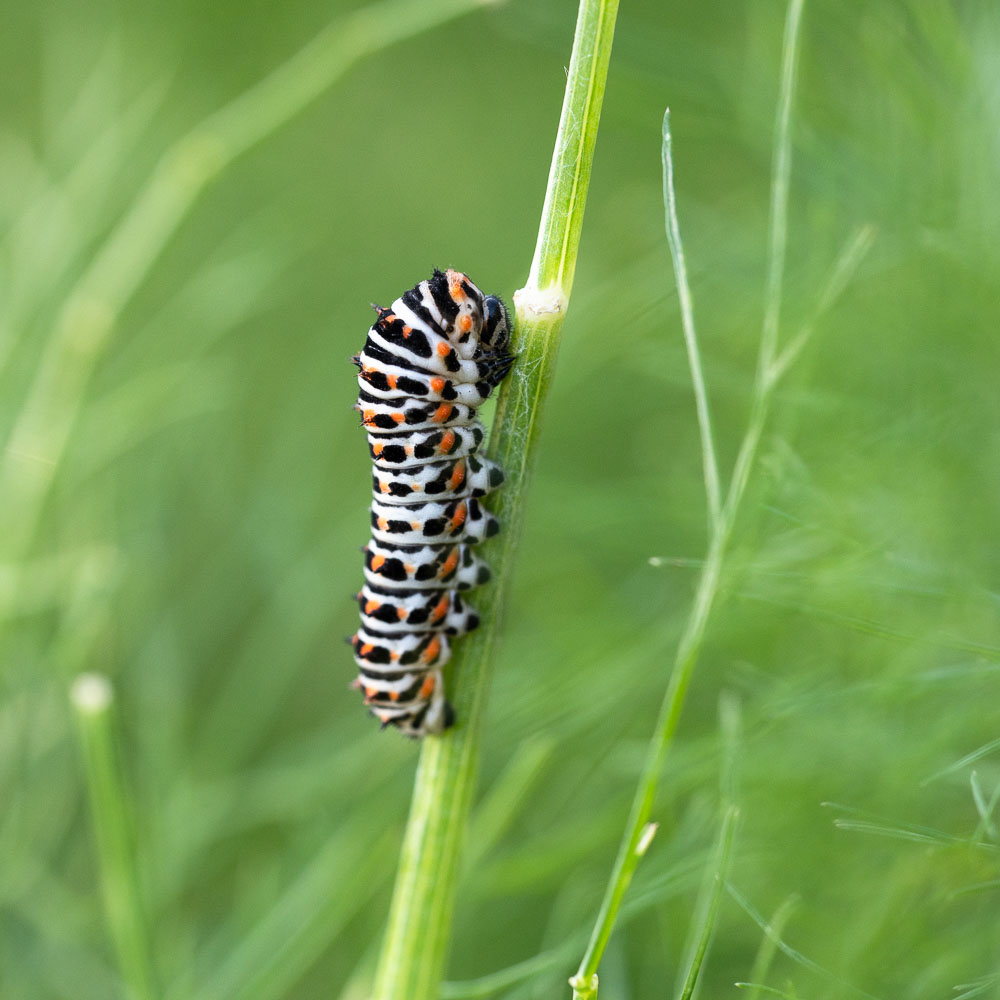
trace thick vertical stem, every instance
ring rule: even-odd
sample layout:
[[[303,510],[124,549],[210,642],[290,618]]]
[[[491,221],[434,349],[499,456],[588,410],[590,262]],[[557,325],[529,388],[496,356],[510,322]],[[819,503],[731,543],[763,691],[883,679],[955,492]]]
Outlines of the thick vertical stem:
[[[459,724],[445,735],[424,740],[387,931],[376,976],[373,1000],[435,1000],[447,957],[462,842],[475,785],[485,701],[497,651],[503,607],[509,588],[525,495],[537,445],[541,411],[551,381],[561,327],[571,291],[617,9],[617,0],[582,0],[536,250],[526,286],[514,295],[517,365],[499,397],[489,454],[501,463],[507,480],[494,507],[504,529],[488,553],[495,580],[478,602],[482,620],[478,630],[462,642],[452,666],[450,689]]]

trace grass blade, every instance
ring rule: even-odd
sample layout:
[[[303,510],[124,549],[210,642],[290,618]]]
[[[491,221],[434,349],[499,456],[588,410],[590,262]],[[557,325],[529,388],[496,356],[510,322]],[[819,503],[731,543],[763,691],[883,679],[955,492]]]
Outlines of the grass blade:
[[[766,989],[762,984],[768,973],[777,950],[777,941],[782,939],[785,927],[800,903],[799,895],[793,894],[785,899],[776,910],[767,925],[751,970],[750,981],[746,986],[753,990],[748,1000],[756,1000],[761,990]]]
[[[666,233],[674,268],[686,348],[694,392],[701,440],[703,469],[711,532],[717,531],[721,514],[721,495],[717,456],[712,432],[708,394],[703,374],[700,351],[694,322],[693,303],[687,275],[685,258],[677,215],[669,108],[663,118],[661,152]]]
[[[71,702],[76,714],[84,758],[108,929],[113,942],[121,975],[131,1000],[154,1000],[161,995],[155,983],[150,935],[143,908],[128,797],[124,777],[115,746],[116,737],[113,716],[113,691],[107,679],[94,673],[78,676],[71,689]]]
[[[738,806],[730,805],[724,815],[715,849],[705,872],[705,879],[700,893],[690,931],[692,940],[680,987],[676,993],[680,1000],[691,1000],[714,933],[730,860],[739,811]]]

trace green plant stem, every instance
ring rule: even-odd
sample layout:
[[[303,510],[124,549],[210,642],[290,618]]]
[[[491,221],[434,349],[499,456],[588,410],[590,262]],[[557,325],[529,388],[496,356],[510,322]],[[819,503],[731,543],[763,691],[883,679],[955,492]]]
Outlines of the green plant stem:
[[[663,197],[666,215],[665,227],[675,273],[685,342],[694,393],[701,440],[703,470],[708,508],[709,528],[712,533],[717,530],[721,513],[721,493],[718,465],[711,424],[708,393],[703,374],[699,347],[693,317],[693,302],[687,277],[686,265],[676,208],[676,198],[673,177],[672,138],[670,128],[670,112],[668,108],[663,119],[661,152],[663,179]]]
[[[100,871],[100,878],[109,932],[113,942],[122,979],[131,1000],[155,1000],[160,994],[155,982],[149,931],[141,903],[141,892],[125,780],[116,751],[116,738],[113,714],[113,692],[104,676],[85,674],[77,678],[71,690],[71,701],[76,714],[83,753]]]
[[[504,529],[489,553],[495,580],[480,599],[481,626],[462,643],[449,675],[449,684],[459,724],[442,737],[426,739],[422,749],[386,934],[376,974],[373,1000],[434,1000],[439,993],[450,938],[460,854],[474,790],[486,696],[498,645],[503,609],[510,583],[526,491],[537,446],[542,406],[551,382],[559,337],[570,295],[617,11],[617,0],[581,0],[564,100],[536,248],[527,283],[514,295],[517,365],[500,394],[488,454],[501,463],[507,480],[495,508]]]
[[[717,597],[728,546],[762,436],[775,383],[770,373],[776,351],[781,288],[786,233],[790,167],[790,114],[794,85],[798,32],[803,0],[790,0],[784,39],[782,80],[776,128],[771,191],[771,221],[764,317],[758,362],[758,372],[747,430],[738,454],[730,486],[719,517],[709,537],[708,552],[699,577],[691,611],[684,626],[674,658],[667,689],[651,739],[627,824],[588,947],[571,985],[585,984],[593,980],[639,858],[636,849],[653,807],[662,767],[679,723],[691,679],[701,651],[710,614]],[[665,187],[673,184],[669,130],[664,134]],[[690,308],[691,295],[686,288],[680,298],[682,309]],[[686,285],[686,273],[682,270],[674,273],[680,285]],[[703,423],[702,441],[710,444],[711,437]],[[712,457],[706,452],[702,457],[707,469]],[[693,319],[689,312],[684,321],[693,328]],[[670,227],[671,195],[668,202],[668,232]],[[697,385],[700,372],[693,375]]]
[[[91,260],[62,307],[0,461],[0,504],[5,512],[5,534],[16,562],[30,547],[40,515],[85,396],[92,373],[112,338],[121,314],[204,189],[237,158],[293,118],[363,58],[387,46],[480,7],[490,0],[382,0],[336,20],[272,73],[200,123],[167,150],[129,208]]]
[[[636,850],[644,827],[651,813],[661,768],[680,719],[689,683],[700,652],[711,609],[717,595],[725,551],[732,527],[732,519],[723,517],[719,531],[714,534],[700,575],[691,613],[686,622],[675,656],[668,686],[651,740],[630,815],[593,933],[575,978],[584,983],[595,974],[639,859]]]
[[[777,909],[768,924],[758,949],[750,975],[750,984],[763,984],[777,951],[776,940],[781,940],[785,926],[799,905],[800,901],[798,896],[794,894],[786,898]],[[754,985],[747,1000],[758,1000],[761,985]]]
[[[738,807],[732,804],[726,809],[715,849],[707,867],[705,880],[696,905],[692,928],[694,933],[689,956],[686,962],[681,986],[676,992],[679,1000],[691,1000],[714,933],[728,870],[739,811]]]
[[[764,319],[758,359],[758,396],[765,395],[765,383],[769,381],[773,364],[777,353],[788,225],[788,208],[791,167],[791,112],[798,55],[798,36],[804,0],[790,0],[784,28],[782,69],[780,83],[772,167],[767,272],[764,300]]]
[[[797,333],[789,341],[775,358],[770,370],[770,378],[777,382],[793,364],[811,338],[819,319],[826,313],[847,285],[862,260],[874,243],[876,228],[869,223],[858,228],[840,253],[825,287],[820,295],[812,315]]]
[[[586,977],[582,977],[580,973],[570,978],[569,982],[572,989],[572,1000],[596,1000],[599,986],[599,979],[596,972]]]
[[[729,867],[739,810],[736,804],[738,760],[740,756],[742,723],[739,703],[735,696],[724,692],[720,696],[719,710],[722,746],[722,765],[720,769],[720,790],[723,816],[715,849],[707,865],[688,934],[688,941],[684,950],[686,958],[674,992],[678,1000],[691,1000],[698,984],[701,969],[705,962],[715,931]]]
[[[783,940],[775,923],[768,923],[743,894],[738,891],[730,882],[725,886],[729,895],[760,929],[773,944],[777,950],[797,964],[809,970],[834,988],[831,995],[845,996],[851,994],[870,1000],[879,1000],[879,998],[844,981],[835,974],[790,946]],[[741,987],[754,987],[757,991],[785,996],[785,994],[759,983],[736,983]]]

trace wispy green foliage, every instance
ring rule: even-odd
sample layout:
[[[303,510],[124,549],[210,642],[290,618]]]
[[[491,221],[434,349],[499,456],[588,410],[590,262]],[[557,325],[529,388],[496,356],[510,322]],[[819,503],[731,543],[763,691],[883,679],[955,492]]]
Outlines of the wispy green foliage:
[[[574,10],[562,0],[507,0],[392,42],[403,16],[314,100],[204,183],[156,254],[118,257],[135,279],[102,347],[58,372],[55,415],[73,412],[72,426],[40,419],[41,443],[10,444],[65,306],[130,212],[167,149],[338,24],[404,8],[306,0],[292,5],[6,5],[0,16],[0,431],[15,493],[37,496],[30,544],[8,499],[0,500],[0,995],[38,1000],[110,1000],[128,990],[105,905],[86,771],[68,688],[86,670],[111,679],[137,907],[150,928],[144,949],[165,996],[369,1000],[413,778],[415,748],[370,724],[347,685],[354,671],[342,637],[354,629],[369,485],[349,363],[380,303],[439,266],[455,265],[511,301],[537,231]],[[721,816],[719,690],[740,703],[739,828],[699,987],[702,996],[989,996],[996,991],[997,724],[991,698],[1000,678],[996,551],[998,172],[1000,22],[988,5],[808,2],[801,25],[779,344],[779,376],[652,818],[660,824],[625,896],[601,970],[601,997],[670,995]],[[707,526],[703,450],[662,216],[661,118],[670,105],[675,194],[724,509],[726,480],[750,413],[766,276],[769,184],[785,5],[632,1],[621,7],[558,376],[552,384],[479,754],[481,803],[473,802],[443,995],[530,999],[568,995],[566,977],[584,951],[646,754],[669,665],[704,567]],[[452,7],[420,2],[416,14],[443,18]]]

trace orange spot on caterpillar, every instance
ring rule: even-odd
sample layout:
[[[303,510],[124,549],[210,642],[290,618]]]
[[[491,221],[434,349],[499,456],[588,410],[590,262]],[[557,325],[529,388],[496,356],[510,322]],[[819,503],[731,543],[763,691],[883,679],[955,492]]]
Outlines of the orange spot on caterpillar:
[[[444,390],[446,380],[440,377],[435,377],[430,380],[431,389],[436,393],[440,393]]]
[[[363,657],[367,655],[374,649],[374,645],[371,643],[364,643],[360,648],[360,653]]]
[[[439,445],[439,451],[442,453],[448,453],[454,448],[456,441],[456,436],[454,432],[449,429],[444,434]]]
[[[383,517],[379,517],[377,520],[377,524],[380,529],[384,531],[388,530],[388,523],[387,519]]]
[[[458,505],[450,522],[450,526],[453,532],[457,532],[466,520],[467,512],[465,502]]]
[[[364,609],[366,614],[370,614],[381,607],[381,603],[377,601],[373,600],[368,600],[365,605]]]
[[[390,690],[388,694],[389,700],[396,703],[399,699],[399,692],[394,690]]]
[[[382,555],[376,555],[372,557],[371,564],[372,569],[376,571],[384,565],[386,561],[386,557]]]
[[[449,485],[452,490],[457,490],[460,485],[465,481],[465,464],[464,459],[458,461],[455,466],[449,481]]]
[[[434,608],[431,615],[432,620],[437,622],[444,618],[448,610],[450,602],[447,592]]]
[[[437,409],[431,417],[432,422],[442,423],[448,420],[453,411],[453,407],[451,405],[442,403]]]
[[[447,342],[443,341],[438,343],[436,350],[438,355],[443,358],[448,356],[451,352],[451,348]]]
[[[397,607],[397,618],[401,621],[405,620],[407,616],[406,610],[402,607]]]
[[[459,319],[458,324],[459,330],[463,333],[469,333],[473,324],[472,317],[468,315],[464,315]]]
[[[372,451],[373,455],[378,456],[382,453],[384,446],[383,442],[377,442],[372,445]]]
[[[397,382],[397,377],[395,374],[387,375],[387,383],[391,389],[395,389]]]
[[[429,643],[421,657],[425,663],[430,664],[436,659],[440,652],[441,646],[441,642],[439,637],[435,636]]]
[[[416,569],[415,565],[408,564],[404,564],[404,569],[408,575],[412,575]]]
[[[396,423],[400,423],[404,422],[405,418],[405,414],[401,412],[395,412],[390,415],[392,420]]]
[[[455,570],[458,564],[458,550],[456,548],[451,551],[441,567],[439,573],[439,577],[449,576]]]
[[[435,686],[435,679],[433,675],[428,675],[423,682],[419,691],[419,696],[422,698],[429,698],[433,693]]]

